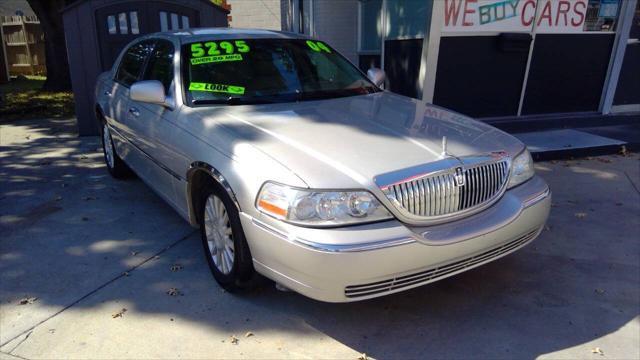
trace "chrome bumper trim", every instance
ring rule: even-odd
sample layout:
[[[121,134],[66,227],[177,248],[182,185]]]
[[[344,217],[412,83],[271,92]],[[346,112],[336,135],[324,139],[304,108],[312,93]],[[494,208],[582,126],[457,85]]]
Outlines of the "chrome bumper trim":
[[[252,217],[252,223],[264,230],[269,232],[276,236],[277,236],[284,240],[289,241],[316,251],[335,253],[346,252],[358,252],[375,250],[403,245],[410,244],[416,242],[417,240],[411,237],[405,237],[390,239],[381,241],[357,244],[349,244],[341,245],[320,243],[307,240],[292,236],[274,227]]]
[[[551,195],[551,189],[547,187],[544,191],[533,196],[527,199],[523,202],[523,209],[525,209],[534,205],[545,199]]]

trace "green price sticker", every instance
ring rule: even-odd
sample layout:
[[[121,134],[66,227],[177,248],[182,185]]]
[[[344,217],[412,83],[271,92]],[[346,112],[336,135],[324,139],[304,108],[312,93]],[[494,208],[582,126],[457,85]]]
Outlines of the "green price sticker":
[[[221,55],[201,57],[197,58],[193,58],[190,60],[192,65],[221,62],[238,61],[244,60],[243,59],[241,54],[232,54],[228,55]]]
[[[307,40],[306,43],[310,49],[316,52],[320,52],[322,51],[327,53],[331,53],[332,52],[327,45],[322,42],[318,41]]]
[[[202,83],[196,82],[192,82],[189,86],[189,91],[201,91],[221,93],[225,93],[241,95],[245,94],[245,88],[240,86],[236,86],[224,84]]]
[[[210,41],[202,43],[194,43],[190,45],[191,53],[191,58],[198,58],[206,56],[214,56],[223,54],[246,53],[250,51],[250,48],[243,39],[232,42],[230,41],[222,41],[218,42],[214,41]]]

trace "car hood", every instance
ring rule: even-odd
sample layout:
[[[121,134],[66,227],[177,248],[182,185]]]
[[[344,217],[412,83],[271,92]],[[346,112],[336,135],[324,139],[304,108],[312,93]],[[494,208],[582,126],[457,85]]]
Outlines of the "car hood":
[[[523,144],[513,137],[497,129],[454,112],[409,98],[385,92],[374,94],[325,100],[262,105],[233,106],[210,108],[197,108],[194,112],[206,122],[213,121],[232,132],[235,144],[248,143],[275,159],[296,174],[311,187],[320,188],[370,187],[376,175],[406,168],[442,159],[443,136],[447,137],[447,154],[458,157],[462,156],[484,154],[495,151],[504,151],[512,156],[522,150]],[[213,135],[204,130],[203,136]]]

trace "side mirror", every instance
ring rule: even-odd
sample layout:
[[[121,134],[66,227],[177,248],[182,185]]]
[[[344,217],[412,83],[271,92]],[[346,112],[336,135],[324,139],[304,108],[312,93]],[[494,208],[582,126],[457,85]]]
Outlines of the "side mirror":
[[[386,76],[384,70],[377,68],[370,68],[367,72],[367,76],[376,86],[381,87],[384,83]]]
[[[133,83],[130,89],[130,98],[135,101],[155,104],[162,105],[166,105],[166,96],[163,84],[159,81],[155,80],[146,80],[144,81],[140,81]]]

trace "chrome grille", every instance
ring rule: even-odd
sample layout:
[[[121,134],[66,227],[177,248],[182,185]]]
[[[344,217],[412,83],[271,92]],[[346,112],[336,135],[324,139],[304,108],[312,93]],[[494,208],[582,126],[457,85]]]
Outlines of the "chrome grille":
[[[473,256],[422,271],[385,280],[372,283],[346,286],[345,291],[345,296],[349,298],[355,298],[368,296],[379,295],[393,291],[424,284],[441,279],[493,260],[517,249],[534,239],[539,233],[541,229],[534,229],[502,245]]]
[[[428,218],[451,214],[479,206],[493,199],[501,193],[508,179],[509,165],[507,159],[463,168],[456,174],[456,167],[439,173],[387,186],[385,192],[396,206],[416,216]],[[464,178],[464,183],[460,184],[459,178]]]

